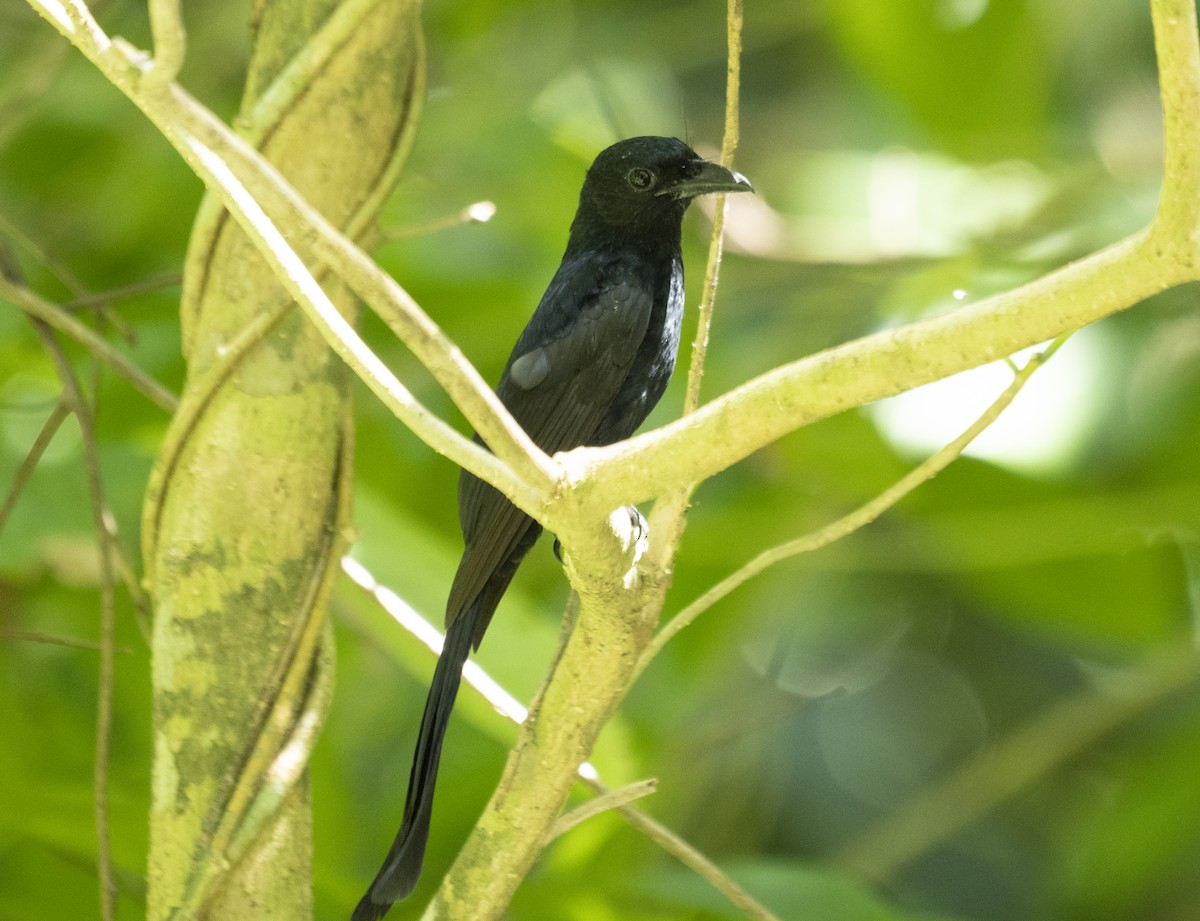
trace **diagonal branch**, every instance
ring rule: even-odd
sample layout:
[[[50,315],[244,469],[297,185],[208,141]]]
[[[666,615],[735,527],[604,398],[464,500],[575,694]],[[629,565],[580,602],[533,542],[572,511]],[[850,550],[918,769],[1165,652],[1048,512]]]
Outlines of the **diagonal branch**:
[[[828,546],[872,522],[917,488],[930,480],[957,459],[971,442],[995,422],[1016,397],[1035,371],[1043,365],[1066,340],[1061,337],[1043,351],[1032,357],[1015,375],[1009,385],[967,429],[873,499],[823,528],[764,551],[733,573],[710,588],[676,615],[657,634],[641,655],[635,674],[635,679],[676,635],[714,605],[745,583],[781,561]]]
[[[1147,228],[1092,255],[1016,289],[983,300],[946,315],[869,336],[780,367],[742,385],[692,415],[623,443],[602,449],[582,448],[561,456],[569,480],[610,501],[635,502],[659,496],[715,474],[795,429],[835,414],[968,369],[1075,330],[1131,306],[1167,288],[1200,278],[1200,53],[1194,0],[1151,0],[1164,118],[1166,163],[1159,213]]]
[[[640,502],[710,477],[792,431],[838,413],[1012,354],[1020,349],[1068,333],[1196,276],[1194,271],[1153,248],[1150,233],[1146,230],[1024,286],[945,315],[872,335],[779,367],[735,389],[694,413],[658,429],[606,448],[579,448],[560,456],[568,481],[592,494],[621,503]]]
[[[41,297],[29,289],[0,275],[0,297],[14,304],[32,317],[77,340],[87,347],[91,354],[111,367],[154,403],[169,412],[173,411],[179,400],[175,395],[121,353],[105,338],[60,306]]]
[[[328,267],[370,305],[389,316],[391,327],[401,331],[403,341],[450,395],[491,447],[494,457],[448,427],[431,423],[432,417],[415,411],[401,417],[417,434],[446,456],[502,489],[523,508],[539,513],[558,473],[556,466],[523,432],[461,352],[393,279],[302,199],[292,186],[257,152],[175,83],[164,93],[146,85],[146,57],[120,40],[109,39],[78,0],[27,0],[33,8],[54,25],[146,114],[243,225],[248,216],[238,213],[242,201],[251,196],[269,220],[289,228],[289,235]],[[359,345],[352,340],[338,340],[338,334],[302,296],[299,302],[335,351],[344,356]],[[288,259],[292,271],[312,275],[294,251]],[[379,380],[366,382],[378,393],[395,378],[388,372]],[[280,253],[292,248],[278,235],[276,256],[264,255],[278,266]],[[399,389],[389,406],[407,402]],[[211,170],[218,161],[223,163],[221,178]],[[283,277],[296,290],[299,276]],[[234,200],[238,185],[250,194]],[[254,237],[261,248],[266,236]],[[303,295],[313,291],[305,281]],[[375,360],[375,370],[387,371]]]
[[[168,97],[151,97],[141,89],[142,73],[135,54],[111,44],[78,3],[27,0],[69,37],[183,150],[196,138],[222,159],[275,220],[303,230],[299,240],[372,305],[386,301],[401,313],[403,340],[439,380],[505,465],[494,463],[465,443],[438,443],[438,449],[495,484],[544,521],[660,496],[715,474],[789,432],[820,419],[987,362],[1106,317],[1168,287],[1197,278],[1194,240],[1172,232],[1194,207],[1200,171],[1181,145],[1195,130],[1197,69],[1194,7],[1188,0],[1157,0],[1153,3],[1167,117],[1168,168],[1163,211],[1148,229],[1018,289],[979,302],[948,315],[871,336],[783,366],[745,384],[682,420],[613,447],[577,449],[562,456],[566,469],[561,482],[574,507],[559,514],[544,506],[558,473],[555,465],[531,444],[449,340],[386,274],[311,210],[258,155],[174,84]]]

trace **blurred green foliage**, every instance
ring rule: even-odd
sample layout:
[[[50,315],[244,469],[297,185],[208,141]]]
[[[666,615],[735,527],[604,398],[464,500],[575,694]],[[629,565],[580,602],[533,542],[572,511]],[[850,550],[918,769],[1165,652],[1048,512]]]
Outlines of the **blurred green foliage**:
[[[611,786],[655,774],[661,791],[642,805],[708,852],[783,918],[1170,921],[1200,917],[1200,698],[1194,689],[1147,702],[990,811],[870,882],[825,867],[918,793],[1075,694],[1120,713],[1139,685],[1124,678],[1149,649],[1193,635],[1200,592],[1200,327],[1194,287],[1170,291],[1102,324],[1108,347],[1090,359],[1097,384],[1065,411],[1092,419],[1075,448],[1031,473],[1018,439],[986,459],[966,457],[869,528],[749,583],[682,634],[648,671],[605,734],[594,761]],[[747,3],[739,165],[759,192],[733,208],[705,390],[709,398],[781,362],[1020,283],[1141,227],[1154,211],[1161,157],[1149,13],[1141,0],[832,0]],[[720,140],[725,69],[723,10],[710,2],[429,2],[429,96],[414,153],[386,213],[388,228],[419,227],[482,199],[497,203],[495,219],[386,243],[376,255],[492,380],[557,262],[584,167],[599,146],[626,134],[676,133],[711,154]],[[65,423],[0,534],[0,921],[95,915],[92,785],[96,652],[38,641],[33,633],[92,642],[98,637],[97,563],[77,428]],[[62,271],[96,292],[179,269],[201,186],[139,114],[27,8],[9,3],[0,12],[0,228],[33,289],[60,301],[72,297]],[[314,761],[317,917],[345,918],[399,821],[412,741],[433,660],[363,592],[346,581],[337,595],[338,696]],[[828,522],[873,496],[917,462],[909,440],[868,410],[831,419],[782,440],[700,488],[676,571],[668,615],[760,550]],[[458,554],[454,469],[418,442],[361,389],[357,453],[358,559],[435,622]],[[717,895],[613,816],[602,816],[555,843],[518,894],[509,917],[548,921],[738,918]],[[127,593],[119,592],[111,814],[123,920],[141,916],[150,752],[148,655]],[[515,732],[469,691],[447,746],[426,878],[413,906],[429,893],[489,794]],[[527,700],[548,662],[567,589],[547,544],[530,557],[478,657],[515,695]],[[100,372],[97,419],[106,496],[128,556],[136,561],[140,494],[167,419],[120,380]],[[6,489],[59,392],[52,366],[18,309],[0,304],[0,486]],[[187,9],[190,47],[182,82],[224,118],[236,111],[248,45],[248,5],[217,1]],[[175,389],[182,380],[174,288],[117,302],[128,355]],[[461,423],[456,411],[377,320],[364,318],[368,340],[432,408]],[[99,8],[106,29],[146,45],[143,5],[112,0]],[[686,228],[690,303],[697,301],[708,221],[695,213]],[[678,379],[651,424],[679,412]],[[79,347],[67,346],[87,380],[91,363]],[[11,227],[37,243],[39,253],[12,242]],[[915,412],[949,413],[934,400]]]

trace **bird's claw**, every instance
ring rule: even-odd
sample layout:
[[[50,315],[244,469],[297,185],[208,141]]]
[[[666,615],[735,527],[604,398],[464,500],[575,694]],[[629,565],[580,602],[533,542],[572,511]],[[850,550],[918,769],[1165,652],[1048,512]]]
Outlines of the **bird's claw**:
[[[627,546],[631,549],[635,561],[643,555],[647,549],[649,537],[649,525],[644,516],[636,506],[630,505],[625,507],[625,511],[629,518],[630,536]],[[559,564],[563,563],[561,541],[556,537],[553,543],[553,553]]]
[[[650,530],[648,522],[636,506],[630,505],[625,507],[630,520],[630,526],[632,538],[631,546],[636,548],[635,557],[640,557],[645,551],[648,544]]]

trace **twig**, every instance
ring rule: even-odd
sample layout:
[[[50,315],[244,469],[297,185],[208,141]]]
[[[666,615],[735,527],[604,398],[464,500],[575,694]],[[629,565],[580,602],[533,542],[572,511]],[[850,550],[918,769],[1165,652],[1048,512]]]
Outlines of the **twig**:
[[[0,277],[0,295],[33,317],[81,342],[95,357],[104,362],[157,405],[170,413],[178,403],[178,397],[116,350],[110,343],[81,321],[57,305],[39,296],[27,288]]]
[[[74,310],[102,306],[121,300],[179,285],[182,280],[182,274],[178,272],[169,272],[152,276],[114,288],[103,291],[82,293],[61,304],[64,310]]]
[[[671,830],[634,807],[626,805],[618,807],[617,811],[633,826],[704,879],[738,908],[755,921],[779,921],[781,920],[735,882],[706,856]],[[600,794],[608,791],[599,781],[585,781],[586,784]]]
[[[700,404],[700,389],[711,328],[720,264],[722,256],[727,195],[719,192],[715,197],[714,216],[702,296],[698,311],[697,329],[693,343],[683,413],[688,414],[694,412]],[[730,169],[740,136],[739,118],[740,72],[743,21],[742,0],[728,0],[727,13],[727,74],[724,128],[720,163]]]
[[[17,500],[40,460],[62,423],[70,413],[61,399],[54,406],[26,455],[14,475],[12,483],[0,509],[0,531],[2,531]]]
[[[655,636],[642,655],[635,671],[635,680],[667,643],[699,616],[740,586],[776,563],[794,556],[819,549],[843,538],[873,521],[918,487],[934,477],[960,456],[963,450],[1001,415],[1036,370],[1043,365],[1066,340],[1065,334],[1027,361],[1004,391],[965,431],[869,502],[849,514],[817,531],[765,551],[714,586],[680,612]]]
[[[405,405],[402,420],[445,456],[497,486],[525,510],[541,513],[545,498],[559,478],[559,468],[528,437],[461,352],[391,277],[318,213],[253,148],[174,83],[167,95],[147,92],[144,86],[145,62],[136,50],[108,38],[80,3],[49,0],[27,1],[96,64],[110,81],[136,103],[245,227],[250,218],[241,211],[241,201],[254,200],[257,220],[270,211],[313,256],[328,267],[381,315],[390,312],[389,326],[403,331],[402,339],[448,393],[494,452],[494,457],[437,419],[398,390],[384,400],[393,412]],[[278,253],[290,252],[288,274],[282,279],[335,351],[344,357],[363,347],[356,336],[348,342],[338,340],[338,333],[353,332],[346,323],[327,325],[298,292],[315,295],[314,287],[293,271],[312,276],[277,231],[272,234],[249,234],[261,249],[270,237],[278,249],[275,257],[263,252],[269,262],[278,262]],[[382,399],[381,377],[366,381]],[[383,366],[374,358],[375,371]]]
[[[443,230],[461,226],[470,223],[486,223],[495,215],[496,207],[493,202],[484,200],[475,202],[450,214],[423,223],[398,227],[381,232],[379,236],[379,243],[393,242],[430,234]]]
[[[90,297],[86,287],[69,268],[56,259],[35,240],[24,232],[16,225],[0,214],[0,231],[33,257],[70,291],[76,299]],[[94,298],[91,306],[95,306],[105,318],[116,326],[127,341],[131,340],[130,332],[119,316],[109,309],[107,299],[101,295]],[[70,309],[69,304],[63,304],[63,309]],[[14,280],[14,276],[10,275],[10,280]]]
[[[692,347],[683,412],[685,418],[697,410],[708,344],[723,249],[726,195],[717,194],[702,296],[698,311],[697,327]],[[650,547],[647,564],[661,571],[669,571],[687,522],[685,518],[690,499],[699,481],[695,480],[663,495],[656,503],[650,519]],[[727,79],[721,163],[730,168],[739,137],[740,70],[743,20],[742,0],[727,0]]]
[[[1200,46],[1197,42],[1197,17],[1195,0],[1152,0],[1150,5],[1158,65],[1158,74],[1164,121],[1164,174],[1158,214],[1153,225],[1156,244],[1175,259],[1193,259],[1199,242],[1193,234],[1200,219],[1200,139],[1196,136],[1200,121]]]
[[[658,780],[651,778],[630,784],[615,790],[603,792],[595,798],[561,815],[553,825],[546,839],[546,845],[588,820],[608,811],[618,810],[635,800],[656,792]]]
[[[22,490],[62,422],[71,411],[64,399],[60,398],[15,474],[13,482],[0,509],[0,530],[2,530]],[[144,637],[149,637],[149,606],[139,581],[114,534],[108,534],[113,564],[130,593],[138,615],[138,625]],[[32,241],[0,217],[0,229],[36,256],[72,291],[82,291],[83,287],[68,269],[57,264]],[[5,284],[11,285],[14,289],[34,296],[24,285],[24,279],[15,259],[5,246],[0,246],[0,289]],[[93,365],[93,392],[99,392],[98,378],[99,366]],[[91,417],[92,430],[96,427],[94,410]],[[100,522],[110,520],[105,509]],[[98,334],[92,333],[98,342],[106,342]],[[63,308],[46,303],[54,311]],[[141,372],[136,366],[130,365],[130,369]],[[80,325],[79,329],[91,331],[85,326]]]
[[[97,836],[97,871],[102,921],[114,921],[117,891],[112,869],[107,793],[112,720],[114,663],[114,578],[111,551],[111,540],[105,521],[105,509],[92,412],[72,368],[51,327],[42,320],[30,318],[34,328],[50,355],[63,387],[63,400],[75,416],[80,429],[92,511],[100,554],[101,588],[99,669],[94,770],[94,806]]]
[[[145,76],[150,87],[162,91],[174,80],[182,65],[186,50],[186,38],[179,0],[149,0],[148,4],[154,56]]]
[[[343,315],[337,310],[272,220],[220,156],[197,137],[175,128],[184,155],[221,197],[293,297],[324,334],[327,342],[394,414],[433,448],[463,466],[482,473],[490,482],[504,484],[506,494],[525,509],[541,509],[543,492],[518,477],[500,459],[464,437],[420,403],[363,341]]]
[[[28,642],[72,648],[91,650],[98,650],[102,649],[102,643],[71,637],[34,631],[12,631],[10,632],[0,632],[0,642]],[[128,646],[114,646],[114,651],[123,654],[130,654],[134,651]]]

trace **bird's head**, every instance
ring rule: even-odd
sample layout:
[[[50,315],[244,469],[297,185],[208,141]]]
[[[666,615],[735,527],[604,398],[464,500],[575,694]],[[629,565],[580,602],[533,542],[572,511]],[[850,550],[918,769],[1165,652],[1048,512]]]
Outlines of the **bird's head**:
[[[586,215],[611,227],[635,233],[642,231],[655,233],[668,231],[673,225],[677,233],[683,213],[693,198],[709,193],[754,191],[745,176],[703,159],[685,143],[675,138],[653,137],[635,137],[618,142],[602,151],[589,169],[581,191],[578,221]]]

